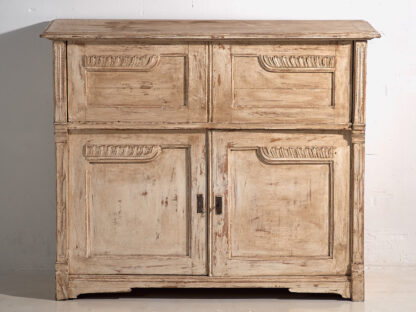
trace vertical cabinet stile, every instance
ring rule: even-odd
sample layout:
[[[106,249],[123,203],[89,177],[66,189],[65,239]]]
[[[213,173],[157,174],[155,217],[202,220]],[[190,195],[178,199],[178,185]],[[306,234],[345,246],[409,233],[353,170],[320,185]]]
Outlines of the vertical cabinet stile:
[[[354,48],[354,79],[353,108],[352,145],[351,153],[353,158],[352,163],[352,208],[352,262],[351,267],[352,285],[352,299],[356,301],[363,301],[365,293],[364,280],[364,177],[365,155],[365,117],[366,85],[366,67],[367,45],[367,41],[355,41]]]
[[[67,242],[68,238],[67,217],[67,198],[68,182],[67,178],[68,160],[68,143],[67,120],[67,68],[66,49],[67,43],[64,41],[56,41],[53,43],[54,59],[54,125],[55,147],[56,177],[56,272],[56,296],[57,300],[69,298],[68,287],[69,280],[68,255],[68,249]]]

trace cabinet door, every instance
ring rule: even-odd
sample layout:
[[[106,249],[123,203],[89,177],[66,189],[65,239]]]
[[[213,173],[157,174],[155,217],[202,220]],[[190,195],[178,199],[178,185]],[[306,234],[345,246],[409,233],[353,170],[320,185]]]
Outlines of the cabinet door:
[[[213,45],[213,121],[218,122],[247,123],[270,123],[281,124],[285,126],[300,127],[313,124],[323,124],[342,127],[347,127],[350,121],[351,43],[312,43],[252,44]]]
[[[206,49],[204,44],[172,44],[166,45],[122,44],[68,43],[68,83],[69,121],[128,121],[151,122],[206,122],[207,105],[207,66]]]
[[[213,216],[213,275],[218,276],[261,275],[310,275],[347,274],[349,260],[349,146],[343,135],[335,134],[322,134],[253,132],[213,132],[213,201],[215,205]]]
[[[71,274],[175,274],[202,275],[206,274],[206,210],[204,205],[206,189],[205,133],[131,132],[90,132],[71,132],[69,139],[69,255]]]

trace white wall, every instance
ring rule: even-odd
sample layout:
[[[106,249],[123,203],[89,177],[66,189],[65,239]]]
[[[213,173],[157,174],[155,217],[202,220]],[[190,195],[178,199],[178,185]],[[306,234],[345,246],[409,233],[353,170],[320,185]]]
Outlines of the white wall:
[[[0,187],[0,269],[51,268],[54,261],[54,193],[52,121],[52,69],[50,43],[37,37],[46,24],[37,24],[57,18],[215,19],[366,19],[382,33],[383,38],[369,42],[368,59],[366,182],[366,265],[387,265],[416,264],[416,189],[416,147],[416,43],[416,2],[409,0],[383,1],[343,0],[287,1],[265,0],[176,0],[127,0],[123,1],[85,0],[27,0],[21,1],[0,0]]]

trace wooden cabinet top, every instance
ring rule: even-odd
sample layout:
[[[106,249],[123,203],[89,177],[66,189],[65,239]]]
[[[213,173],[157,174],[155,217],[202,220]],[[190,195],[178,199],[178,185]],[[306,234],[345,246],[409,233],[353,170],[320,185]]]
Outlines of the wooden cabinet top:
[[[130,20],[58,19],[51,22],[40,36],[55,40],[109,40],[113,39],[124,40],[169,39],[176,39],[189,41],[208,40],[238,40],[242,39],[291,40],[326,39],[328,40],[347,39],[351,40],[358,39],[366,40],[380,37],[379,33],[367,22],[362,20],[233,20]]]

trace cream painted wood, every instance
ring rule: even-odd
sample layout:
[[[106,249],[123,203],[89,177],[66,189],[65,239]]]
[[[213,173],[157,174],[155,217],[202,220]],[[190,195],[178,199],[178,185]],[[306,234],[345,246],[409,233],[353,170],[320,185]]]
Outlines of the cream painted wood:
[[[350,120],[350,95],[351,75],[350,71],[352,46],[351,42],[336,42],[338,43],[306,44],[291,43],[277,44],[222,44],[214,45],[213,76],[213,122],[248,123],[295,124],[330,124],[348,127]]]
[[[146,122],[206,122],[207,92],[206,46],[200,44],[160,45],[116,44],[90,44],[68,43],[68,80],[69,121],[128,121],[132,120]]]
[[[290,292],[301,293],[335,293],[339,294],[344,298],[350,298],[351,294],[350,282],[346,276],[268,276],[246,277],[222,277],[202,276],[132,275],[71,275],[69,297],[74,298],[82,293],[107,292],[127,292],[134,288],[152,288],[156,287],[179,288],[210,288],[214,287],[225,288],[288,288]]]
[[[150,40],[189,40],[196,41],[219,40],[297,40],[302,39],[309,40],[332,39],[336,40],[343,39],[355,40],[359,39],[366,40],[380,37],[379,33],[367,22],[362,20],[138,20],[68,19],[59,19],[50,23],[41,36],[54,40],[60,39],[65,40]]]
[[[56,273],[56,298],[61,299],[68,298],[69,284],[68,253],[68,238],[67,219],[68,187],[69,185],[67,177],[68,171],[68,146],[67,109],[67,74],[66,67],[67,61],[66,57],[67,51],[67,45],[65,41],[53,41],[54,61],[54,123],[56,174],[56,263],[55,267]]]
[[[57,231],[56,296],[58,300],[77,297],[81,293],[128,291],[136,287],[260,287],[287,288],[293,292],[336,293],[356,301],[364,301],[364,229],[363,224],[366,46],[367,40],[380,36],[366,21],[177,21],[57,20],[52,22],[41,36],[54,40],[54,74]]]
[[[205,199],[206,185],[205,135],[201,133],[186,134],[182,133],[104,133],[72,133],[69,138],[69,178],[70,182],[69,229],[70,233],[69,248],[70,274],[206,274],[206,213],[197,213],[197,195],[201,194]]]
[[[213,195],[222,197],[224,211],[220,214],[213,214],[213,276],[266,275],[344,275],[348,273],[349,253],[349,152],[348,141],[341,135],[335,134],[240,132],[213,132]]]
[[[352,182],[353,188],[351,196],[353,201],[352,221],[352,243],[353,249],[351,270],[352,282],[352,299],[358,301],[363,301],[365,289],[364,280],[364,177],[365,155],[365,101],[366,79],[366,65],[367,43],[363,41],[356,41],[355,46],[354,71],[355,75],[354,92],[354,110],[351,153],[353,158],[352,163]]]

